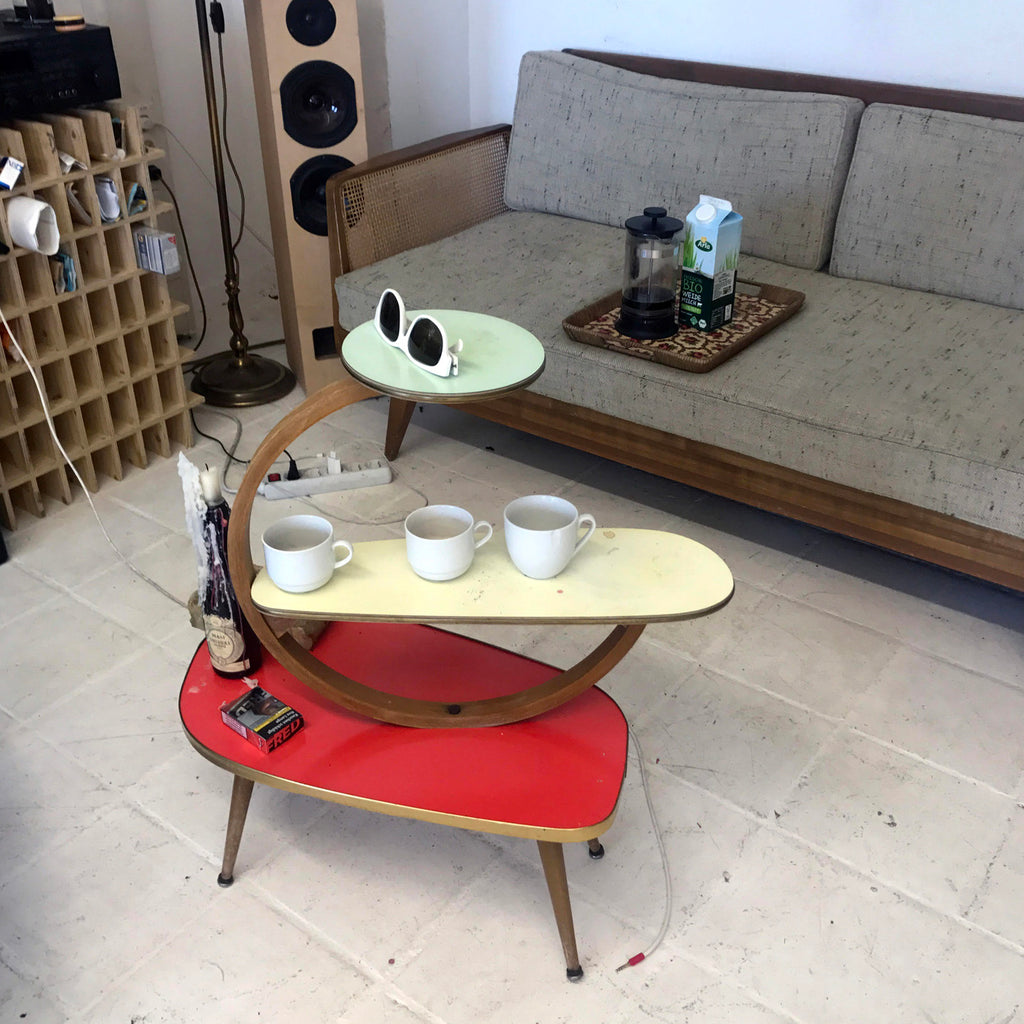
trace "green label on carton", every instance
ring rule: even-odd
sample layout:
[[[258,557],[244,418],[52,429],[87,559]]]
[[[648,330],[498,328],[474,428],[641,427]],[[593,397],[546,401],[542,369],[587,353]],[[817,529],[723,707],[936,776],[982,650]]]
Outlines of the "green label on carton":
[[[680,326],[693,327],[703,331],[712,331],[732,320],[734,296],[733,290],[716,297],[715,279],[684,268],[681,272],[678,312],[678,322]]]
[[[677,323],[706,331],[711,331],[729,322],[733,313],[736,273],[739,257],[742,217],[732,209],[730,202],[702,195],[699,203],[686,217],[683,241],[680,250],[680,284]]]

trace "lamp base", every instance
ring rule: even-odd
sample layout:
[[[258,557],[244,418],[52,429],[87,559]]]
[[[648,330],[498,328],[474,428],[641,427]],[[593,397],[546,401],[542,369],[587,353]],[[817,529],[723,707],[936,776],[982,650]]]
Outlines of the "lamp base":
[[[225,352],[199,367],[193,376],[191,390],[201,395],[210,405],[231,408],[251,407],[269,403],[286,395],[295,387],[296,379],[291,370],[271,360],[247,353],[240,357],[231,352]]]

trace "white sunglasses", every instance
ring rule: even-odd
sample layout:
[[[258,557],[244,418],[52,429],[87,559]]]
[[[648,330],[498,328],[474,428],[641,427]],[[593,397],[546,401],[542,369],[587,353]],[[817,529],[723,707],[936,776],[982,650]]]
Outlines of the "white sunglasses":
[[[385,342],[403,351],[413,364],[440,377],[458,376],[458,356],[464,346],[461,338],[451,344],[442,324],[430,315],[422,314],[409,323],[402,297],[394,290],[389,288],[384,290],[377,304],[374,319],[375,328]]]

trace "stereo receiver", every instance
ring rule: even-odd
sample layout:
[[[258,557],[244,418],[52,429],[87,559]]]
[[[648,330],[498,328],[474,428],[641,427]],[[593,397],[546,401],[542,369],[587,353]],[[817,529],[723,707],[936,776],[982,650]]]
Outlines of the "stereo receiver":
[[[0,21],[0,121],[18,117],[27,117],[121,97],[120,84],[110,31],[107,27],[83,25],[72,31],[58,31],[51,23],[30,25],[10,20]]]

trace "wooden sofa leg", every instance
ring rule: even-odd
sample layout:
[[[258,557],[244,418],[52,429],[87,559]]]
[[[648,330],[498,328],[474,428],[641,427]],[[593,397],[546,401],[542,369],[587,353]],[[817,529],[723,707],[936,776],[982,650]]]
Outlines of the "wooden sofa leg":
[[[569,981],[577,981],[582,978],[583,973],[578,954],[569,897],[562,844],[538,840],[538,846],[566,962],[566,973]]]
[[[221,872],[217,880],[222,887],[230,886],[233,882],[233,872],[253,788],[255,782],[235,774],[233,785]]]

